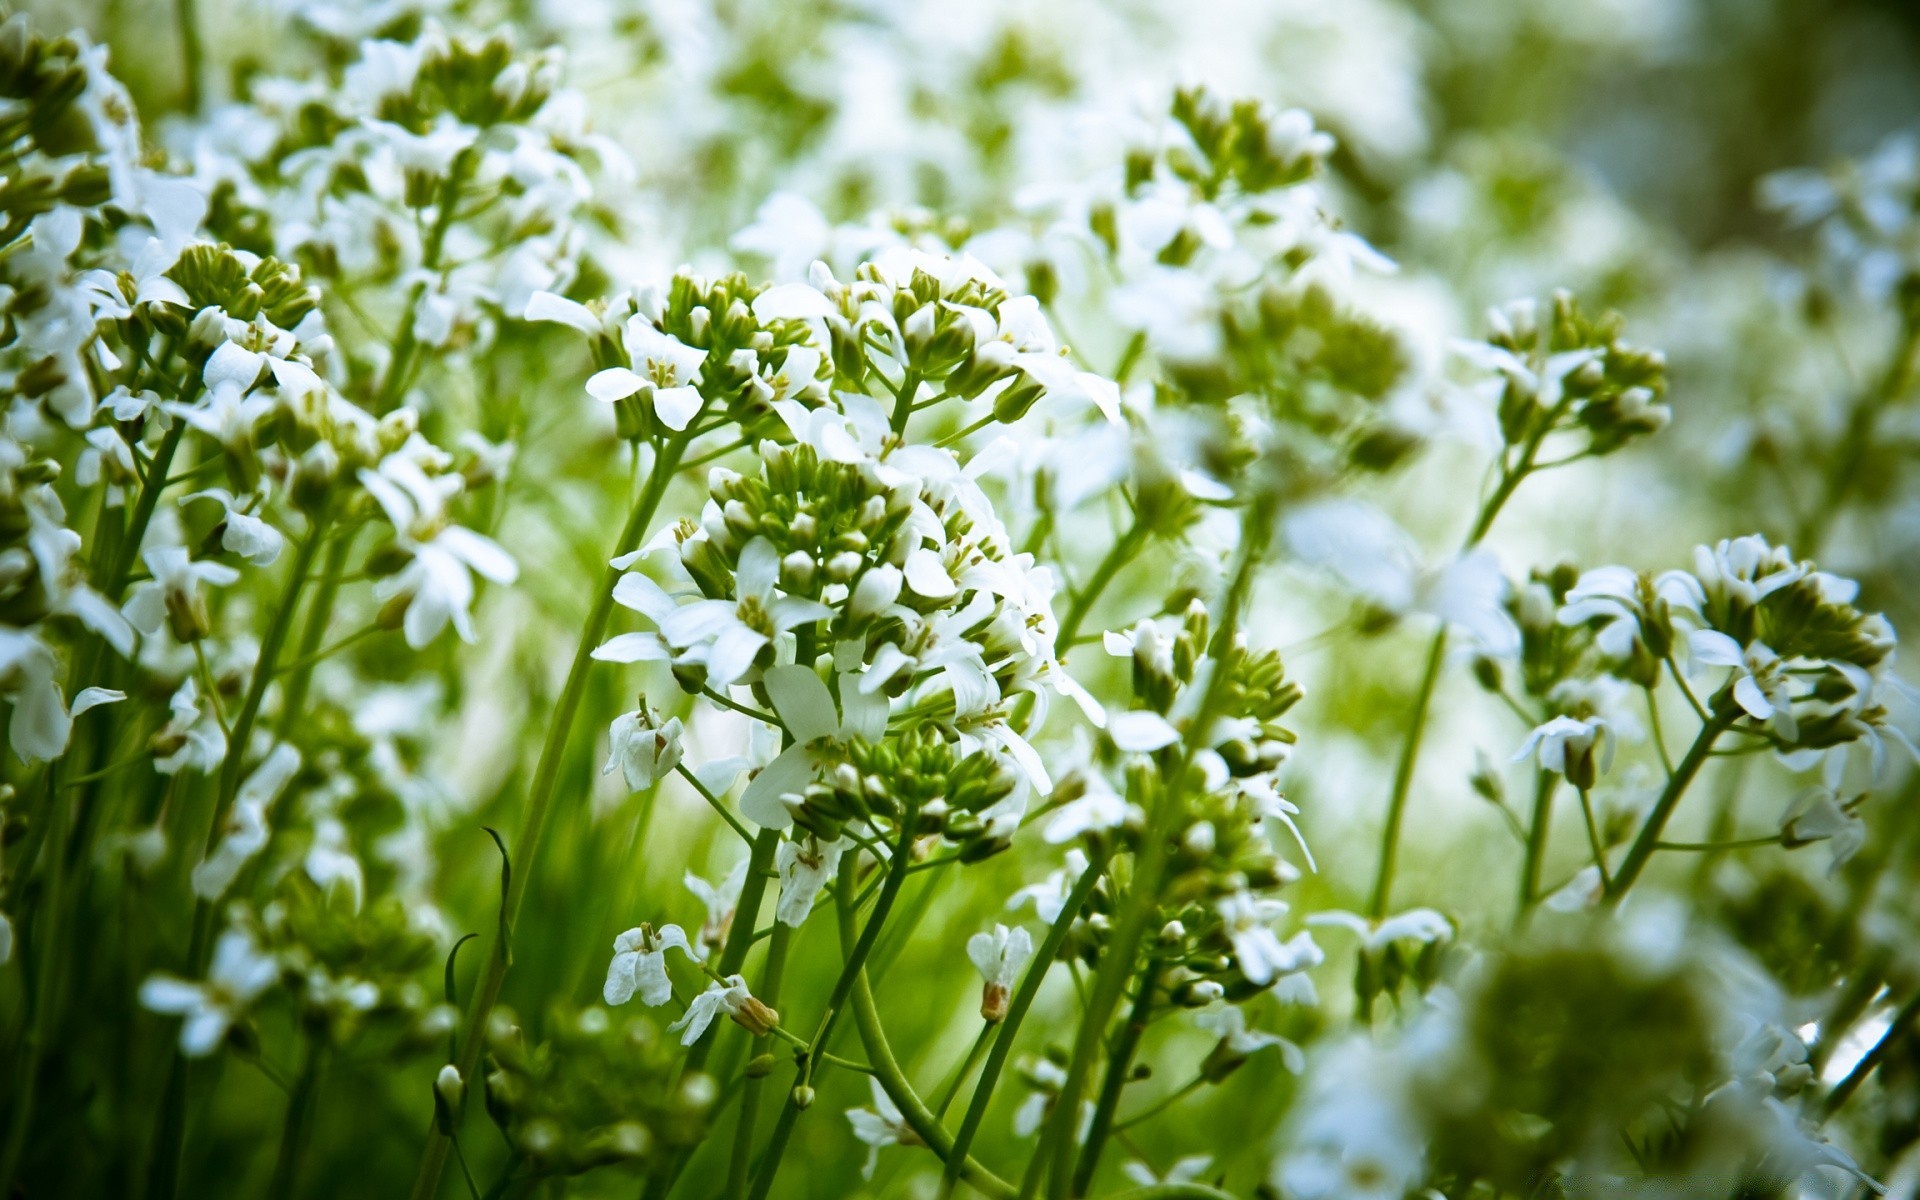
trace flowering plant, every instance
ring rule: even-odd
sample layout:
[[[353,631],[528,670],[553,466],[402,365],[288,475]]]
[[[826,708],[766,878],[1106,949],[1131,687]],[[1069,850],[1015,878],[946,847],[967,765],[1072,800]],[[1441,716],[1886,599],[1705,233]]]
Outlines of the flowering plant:
[[[1276,44],[1318,28],[1322,61],[1399,73],[1343,89],[1290,60],[1277,81],[1234,84],[1237,35],[1168,13],[1081,14],[1140,83],[1160,50],[1222,66],[1125,100],[1077,38],[1008,6],[962,36],[931,11],[649,2],[626,12],[404,0],[199,9],[181,0],[176,97],[117,16],[61,38],[24,15],[0,25],[0,647],[0,1195],[587,1195],[1121,1197],[1913,1196],[1920,1187],[1915,712],[1894,629],[1912,616],[1920,152],[1899,138],[1857,164],[1768,174],[1757,195],[1788,227],[1764,247],[1670,249],[1554,147],[1502,144],[1492,117],[1431,129],[1395,86],[1495,55],[1488,30],[1566,56],[1602,35],[1491,9],[1474,25],[1385,0],[1317,19],[1282,5],[1256,23]]]

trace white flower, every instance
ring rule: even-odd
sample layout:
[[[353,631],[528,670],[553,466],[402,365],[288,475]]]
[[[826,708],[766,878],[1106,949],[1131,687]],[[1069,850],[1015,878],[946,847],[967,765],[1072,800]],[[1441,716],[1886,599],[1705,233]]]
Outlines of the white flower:
[[[1816,841],[1829,840],[1831,856],[1828,874],[1833,874],[1865,844],[1867,827],[1856,811],[1860,798],[1845,803],[1830,787],[1819,786],[1804,790],[1791,801],[1780,821],[1781,843],[1790,849]]]
[[[1016,909],[1026,902],[1031,901],[1040,920],[1050,925],[1057,920],[1075,884],[1088,868],[1089,860],[1082,850],[1075,848],[1067,851],[1064,866],[1037,883],[1021,888],[1010,897],[1007,905],[1008,909]]]
[[[1244,1008],[1229,1003],[1196,1014],[1194,1023],[1220,1036],[1223,1053],[1241,1060],[1267,1047],[1279,1047],[1283,1063],[1290,1074],[1299,1075],[1305,1071],[1305,1056],[1300,1047],[1286,1038],[1273,1034],[1248,1028]]]
[[[268,812],[300,767],[301,755],[290,743],[278,743],[240,786],[227,818],[222,839],[211,853],[192,870],[192,884],[195,894],[206,900],[217,900],[227,891],[242,868],[267,845],[272,833],[267,823]]]
[[[222,764],[227,750],[226,735],[210,706],[203,707],[196,679],[189,675],[169,700],[171,719],[156,736],[156,740],[178,744],[172,752],[156,758],[156,768],[160,773],[171,775],[189,767],[203,774],[210,773]]]
[[[751,995],[742,976],[736,974],[728,977],[724,983],[713,982],[689,1003],[687,1010],[680,1020],[669,1025],[669,1031],[682,1031],[681,1044],[689,1047],[702,1036],[716,1016],[724,1014],[734,1019],[759,1036],[778,1022],[778,1015]]]
[[[1613,732],[1607,721],[1599,717],[1577,718],[1557,716],[1534,729],[1509,761],[1519,762],[1536,755],[1541,768],[1564,776],[1577,788],[1587,789],[1593,786],[1597,766],[1599,771],[1611,770],[1614,747]]]
[[[303,861],[303,868],[309,877],[323,892],[331,894],[337,889],[344,889],[354,911],[358,911],[364,902],[365,882],[362,865],[353,853],[345,824],[336,817],[324,817],[314,822],[313,840]]]
[[[637,993],[646,1005],[656,1008],[672,997],[672,987],[665,965],[665,953],[670,948],[676,948],[697,962],[701,959],[693,950],[680,926],[673,924],[662,925],[658,930],[644,924],[619,934],[613,945],[614,952],[603,989],[603,1000],[610,1005],[623,1005]]]
[[[872,1107],[845,1110],[855,1137],[870,1148],[862,1173],[865,1179],[871,1179],[877,1164],[879,1150],[889,1146],[910,1146],[923,1144],[920,1138],[906,1123],[898,1108],[887,1095],[877,1078],[870,1078]]]
[[[408,644],[416,649],[426,646],[451,622],[460,637],[471,644],[475,639],[470,610],[474,595],[473,571],[499,584],[511,584],[517,577],[517,566],[505,550],[488,537],[449,522],[445,506],[462,485],[458,475],[428,476],[410,454],[411,445],[382,459],[378,470],[360,469],[359,480],[380,505],[395,530],[395,543],[413,555],[411,563],[381,588],[382,598],[407,597],[403,627]]]
[[[163,623],[170,623],[177,640],[193,641],[209,632],[205,601],[199,590],[202,583],[218,586],[230,585],[239,579],[239,571],[224,564],[207,561],[193,561],[184,546],[151,546],[141,554],[153,578],[135,585],[122,611],[130,623],[149,637],[158,633]]]
[[[857,736],[876,741],[885,732],[889,701],[882,692],[862,692],[851,676],[842,676],[840,694],[844,714],[837,713],[831,692],[812,667],[795,664],[767,669],[762,682],[779,718],[794,742],[754,777],[741,796],[740,812],[765,828],[785,828],[793,821],[784,799],[801,794],[816,777],[821,766],[823,746]]]
[[[634,711],[620,715],[610,724],[609,755],[602,774],[610,774],[619,769],[630,791],[639,792],[650,787],[673,770],[682,758],[683,723],[677,716],[659,724],[656,714],[644,706]]]
[[[180,1037],[181,1052],[190,1058],[209,1055],[257,997],[275,982],[280,967],[273,957],[263,952],[244,928],[232,927],[223,932],[216,943],[206,981],[193,983],[160,973],[149,977],[139,989],[141,1005],[157,1013],[185,1015]]]
[[[72,722],[60,688],[54,678],[56,663],[51,651],[34,633],[0,625],[0,696],[14,707],[9,724],[9,743],[22,760],[32,762],[56,758],[66,750]]]
[[[257,566],[269,566],[277,560],[285,545],[285,536],[265,521],[240,509],[234,496],[222,489],[209,489],[184,496],[179,503],[184,504],[195,500],[210,499],[220,503],[225,510],[221,544],[223,549],[247,559]]]
[[[1269,926],[1288,911],[1289,905],[1276,899],[1255,896],[1244,890],[1221,898],[1215,906],[1232,944],[1235,959],[1245,977],[1257,986],[1266,986],[1278,977],[1317,966],[1325,958],[1309,933],[1303,931],[1284,944]]]
[[[1016,926],[1012,929],[996,923],[992,932],[975,933],[967,943],[967,955],[984,979],[981,1014],[986,1021],[997,1022],[1006,1017],[1011,991],[1034,952],[1032,937],[1024,927]]]
[[[1213,1162],[1212,1155],[1202,1154],[1180,1158],[1162,1175],[1157,1175],[1149,1164],[1139,1161],[1129,1161],[1123,1165],[1122,1171],[1129,1179],[1143,1187],[1149,1187],[1159,1184],[1171,1185],[1195,1183]]]
[[[810,914],[820,889],[838,870],[840,859],[851,844],[845,837],[826,844],[810,834],[801,834],[799,838],[783,839],[775,850],[775,867],[781,883],[775,919],[793,928],[802,925]]]
[[[1748,715],[1769,725],[1783,739],[1790,742],[1798,737],[1797,720],[1792,709],[1793,697],[1782,660],[1765,644],[1756,640],[1743,649],[1734,639],[1714,629],[1692,630],[1688,636],[1690,658],[1694,664],[1729,667],[1734,670],[1733,698]]]
[[[1415,908],[1376,922],[1347,911],[1330,910],[1309,915],[1305,920],[1309,926],[1332,926],[1346,928],[1360,938],[1363,950],[1368,953],[1376,953],[1403,939],[1427,944],[1451,938],[1454,931],[1453,925],[1445,916],[1430,908]]]
[[[644,315],[635,314],[626,324],[626,348],[635,368],[614,367],[601,370],[588,380],[587,391],[596,399],[609,404],[643,392],[651,399],[656,414],[664,425],[677,432],[685,429],[704,403],[694,384],[699,378],[708,351],[692,347],[655,328]]]
[[[701,900],[708,914],[699,934],[700,944],[714,950],[719,949],[727,939],[744,883],[748,863],[744,858],[739,860],[717,887],[689,870],[683,877],[683,885]]]
[[[1090,771],[1084,775],[1085,788],[1080,796],[1060,806],[1049,820],[1043,835],[1047,843],[1058,844],[1073,840],[1089,832],[1110,830],[1123,824],[1139,810],[1114,791],[1102,775]]]
[[[1152,753],[1179,741],[1179,732],[1160,714],[1143,710],[1109,713],[1107,731],[1116,748],[1129,753]]]
[[[722,691],[748,674],[760,652],[777,635],[805,623],[832,618],[833,610],[820,602],[778,594],[779,554],[765,537],[755,537],[742,548],[735,570],[735,599],[701,599],[681,606],[647,575],[630,572],[620,579],[613,594],[616,601],[654,620],[660,635],[628,634],[616,636],[594,651],[594,657],[606,661],[629,662],[661,658],[660,639],[679,653],[704,652],[708,684]]]

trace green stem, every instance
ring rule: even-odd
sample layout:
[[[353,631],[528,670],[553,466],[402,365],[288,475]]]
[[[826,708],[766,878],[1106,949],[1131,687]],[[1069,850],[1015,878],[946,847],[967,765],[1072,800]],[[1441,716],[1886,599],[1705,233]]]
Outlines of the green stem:
[[[1829,1118],[1847,1103],[1854,1092],[1887,1055],[1902,1032],[1920,1016],[1920,994],[1915,994],[1891,1019],[1886,1030],[1874,1045],[1834,1087],[1824,1100],[1822,1107],[1823,1117]]]
[[[748,1200],[765,1200],[778,1173],[790,1131],[803,1107],[798,1098],[810,1079],[814,1064],[813,1055],[827,1048],[835,1021],[846,1003],[905,880],[912,850],[915,811],[910,807],[900,815],[899,830],[874,909],[854,943],[828,1001],[819,1028],[798,1067],[794,1087],[782,1109],[764,1157],[755,1174]],[[843,860],[836,902],[843,904],[851,888],[853,861],[851,856]]]
[[[1444,660],[1448,628],[1444,622],[1434,636],[1414,702],[1411,722],[1398,759],[1382,835],[1381,854],[1369,904],[1369,915],[1377,920],[1388,915],[1392,883],[1397,863],[1397,847],[1431,701]]]
[[[1135,860],[1132,885],[1094,977],[1060,1093],[1038,1153],[1051,1152],[1050,1194],[1054,1200],[1065,1200],[1071,1181],[1079,1105],[1112,1017],[1123,996],[1141,944],[1155,912],[1172,829],[1181,814],[1190,764],[1209,734],[1224,691],[1225,673],[1219,657],[1215,657],[1174,763],[1160,783]],[[1270,532],[1273,500],[1263,495],[1247,515],[1236,565],[1227,588],[1213,646],[1232,646],[1256,567]]]
[[[1676,767],[1615,874],[1604,898],[1606,905],[1616,906],[1636,881],[1656,850],[1662,833],[1687,787],[1709,756],[1715,741],[1735,720],[1740,710],[1728,703],[1725,711],[1716,710],[1700,730],[1693,744]]]
[[[1606,860],[1606,854],[1592,808],[1588,788],[1576,788],[1593,859],[1600,876],[1603,893],[1611,888],[1611,881]]]
[[[880,1086],[901,1112],[903,1119],[929,1149],[945,1163],[948,1176],[964,1180],[991,1200],[1015,1200],[1015,1188],[967,1155],[913,1089],[892,1052],[879,1017],[865,971],[857,973],[851,995],[856,1025]],[[850,954],[855,943],[852,909],[845,900],[851,891],[851,886],[842,888],[837,906],[843,953]]]
[[[779,830],[765,829],[752,840],[747,869],[727,940],[713,969],[721,978],[738,972],[756,939],[756,927],[772,860],[781,836]],[[648,1174],[640,1194],[668,1195],[691,1160],[692,1147],[682,1150],[656,1172]],[[718,1038],[711,1034],[698,1039],[690,1050],[682,1068],[682,1078],[703,1071]]]
[[[456,1067],[463,1078],[472,1079],[479,1060],[487,1020],[497,1000],[508,968],[508,949],[500,934],[516,922],[536,861],[574,722],[584,698],[593,650],[601,644],[613,606],[613,592],[621,571],[608,566],[597,587],[569,672],[555,705],[529,790],[523,821],[511,855],[514,868],[503,903],[503,920],[495,924],[490,955],[465,1026]],[[678,467],[687,443],[683,436],[667,442],[617,539],[611,558],[627,554],[639,545]],[[434,1121],[412,1190],[413,1200],[430,1200],[435,1196],[450,1148],[449,1138]],[[755,873],[750,872],[747,885],[758,899]]]
[[[1012,998],[954,1141],[954,1155],[949,1160],[948,1181],[957,1177],[956,1162],[963,1160],[983,1119],[1001,1073],[1009,1059],[1019,1026],[1033,1003],[1066,938],[1104,873],[1109,853],[1104,849],[1096,851],[1073,887],[1022,978],[1018,989]]]
[[[328,523],[325,515],[316,515],[294,558],[283,597],[274,608],[262,640],[249,688],[231,731],[203,851],[209,855],[217,845],[241,782],[247,749],[266,691],[271,683],[299,601],[299,594],[307,581]],[[148,1196],[152,1200],[171,1200],[176,1193],[182,1151],[184,1146],[186,1062],[176,1043],[173,1049],[155,1135]],[[203,897],[195,904],[186,975],[196,979],[204,973],[210,951],[214,906]]]
[[[202,106],[203,49],[198,27],[196,0],[175,0],[175,13],[182,57],[184,104],[186,113],[190,116],[198,115]]]
[[[740,1196],[747,1186],[754,1134],[761,1093],[765,1083],[763,1078],[748,1075],[743,1081],[734,1148],[728,1171],[725,1196]],[[785,966],[792,928],[775,920],[757,997],[770,1008],[778,1008],[778,995]],[[770,1034],[754,1038],[748,1052],[749,1060],[764,1051]]]
[[[1113,1130],[1116,1113],[1138,1045],[1151,1017],[1154,995],[1160,970],[1158,962],[1150,960],[1148,968],[1142,973],[1128,1018],[1111,1043],[1101,1090],[1083,1148],[1072,1178],[1071,1193],[1076,1197],[1085,1195],[1094,1175],[1106,1140]]]
[[[318,653],[330,621],[352,546],[361,527],[356,526],[335,537],[322,570],[319,586],[310,602],[305,626],[298,644],[294,663],[285,669],[289,674],[284,687],[276,735],[283,740],[290,736],[303,714],[313,667],[322,656]]]
[[[49,1025],[52,1018],[63,957],[57,953],[62,941],[61,919],[65,906],[59,902],[65,880],[69,806],[53,779],[56,763],[48,766],[49,791],[52,801],[46,818],[52,827],[43,847],[48,874],[46,885],[51,901],[45,905],[36,942],[30,943],[37,966],[31,997],[31,1008],[13,1066],[12,1107],[4,1143],[0,1143],[0,1196],[11,1196],[30,1132]]]
[[[890,419],[890,426],[894,435],[899,436],[904,434],[909,419],[914,410],[913,401],[923,378],[918,370],[909,368],[904,373],[900,387],[896,391],[895,400]]]
[[[995,1022],[983,1022],[981,1029],[934,1109],[935,1116],[942,1118],[966,1080],[971,1074],[993,1039]]]
[[[1550,827],[1553,797],[1560,777],[1553,772],[1541,770],[1536,773],[1535,797],[1526,842],[1525,858],[1523,864],[1517,921],[1524,922],[1539,894],[1540,879]]]
[[[415,330],[416,314],[430,283],[424,278],[416,282],[409,293],[394,340],[388,368],[374,397],[373,412],[382,416],[398,403],[410,381],[418,346]],[[421,268],[423,275],[439,271],[446,239],[457,210],[461,191],[479,163],[478,146],[468,146],[454,157],[437,197],[436,217],[423,246]]]
[[[294,1084],[284,1122],[271,1185],[268,1194],[278,1200],[289,1200],[296,1195],[298,1184],[298,1160],[312,1119],[323,1061],[324,1051],[311,1034],[308,1039],[302,1069]]]
[[[1143,525],[1136,522],[1114,542],[1083,587],[1075,593],[1070,608],[1061,623],[1054,642],[1062,653],[1070,651],[1079,630],[1092,607],[1118,572],[1136,555],[1146,539],[1147,531]]]

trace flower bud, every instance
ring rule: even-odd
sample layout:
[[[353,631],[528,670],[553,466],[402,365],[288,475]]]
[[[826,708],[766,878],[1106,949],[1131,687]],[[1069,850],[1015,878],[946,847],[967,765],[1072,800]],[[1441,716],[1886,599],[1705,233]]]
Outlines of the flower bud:
[[[755,997],[748,996],[731,1015],[732,1019],[756,1037],[764,1036],[779,1024],[779,1013]]]
[[[763,1078],[771,1074],[776,1064],[775,1057],[770,1053],[762,1053],[749,1061],[744,1072],[747,1078]]]

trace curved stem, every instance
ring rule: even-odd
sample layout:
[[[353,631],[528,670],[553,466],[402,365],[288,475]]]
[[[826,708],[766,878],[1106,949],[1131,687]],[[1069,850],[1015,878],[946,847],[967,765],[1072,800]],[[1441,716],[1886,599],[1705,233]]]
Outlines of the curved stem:
[[[1109,854],[1103,850],[1096,852],[1074,885],[1023,976],[1020,986],[1012,998],[954,1141],[954,1154],[948,1161],[948,1181],[958,1177],[955,1163],[964,1160],[994,1092],[998,1079],[1010,1056],[1015,1037],[1067,935],[1103,875]]]
[[[903,1119],[934,1154],[945,1162],[949,1176],[962,1179],[991,1200],[1014,1200],[1016,1193],[1013,1186],[968,1156],[915,1092],[892,1052],[878,1014],[864,969],[856,975],[851,997],[856,1026],[882,1089],[901,1112]],[[843,953],[850,953],[855,940],[851,908],[843,903],[838,905]]]
[[[828,1047],[834,1023],[861,975],[866,961],[905,880],[912,849],[915,810],[909,808],[900,815],[899,830],[874,909],[854,943],[828,1001],[818,1029],[799,1064],[794,1087],[782,1109],[761,1164],[755,1174],[749,1200],[763,1200],[768,1195],[780,1166],[790,1131],[804,1105],[799,1101],[800,1089],[808,1084],[814,1067],[814,1055]],[[846,910],[844,919],[851,920],[853,906],[846,900],[851,888],[853,859],[843,859],[835,907]]]
[[[497,1001],[508,966],[508,950],[501,933],[514,925],[537,859],[563,759],[585,691],[593,650],[602,642],[613,605],[613,591],[621,572],[609,565],[599,583],[567,677],[556,703],[529,789],[523,822],[511,852],[514,868],[502,905],[503,920],[495,924],[490,955],[467,1019],[456,1066],[463,1078],[471,1079],[478,1064],[487,1019]],[[628,553],[639,545],[678,467],[687,443],[683,435],[667,442],[617,539],[611,559]],[[431,1124],[428,1140],[411,1193],[413,1200],[430,1200],[436,1193],[450,1148],[449,1138],[436,1121]],[[757,903],[759,893],[751,874],[748,882]]]

